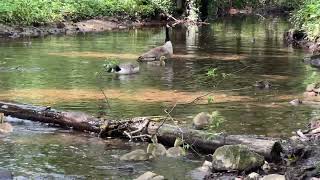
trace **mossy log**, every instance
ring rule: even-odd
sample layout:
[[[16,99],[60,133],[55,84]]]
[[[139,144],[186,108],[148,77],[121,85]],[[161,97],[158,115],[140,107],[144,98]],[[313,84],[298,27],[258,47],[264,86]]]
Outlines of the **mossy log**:
[[[277,139],[268,138],[259,136],[237,135],[216,135],[212,136],[204,131],[195,130],[186,128],[182,128],[168,124],[163,124],[159,122],[153,123],[149,123],[149,125],[145,125],[145,122],[153,122],[154,117],[139,117],[117,121],[99,119],[81,112],[70,112],[54,110],[49,107],[45,107],[21,104],[2,102],[0,100],[0,112],[4,113],[7,116],[53,124],[68,128],[73,128],[74,130],[97,133],[102,137],[106,136],[121,137],[125,137],[130,132],[136,131],[141,127],[142,123],[147,129],[141,129],[141,134],[147,134],[152,135],[152,132],[155,132],[155,124],[161,125],[157,132],[158,141],[163,144],[173,146],[174,142],[177,137],[183,138],[186,143],[190,145],[196,150],[201,152],[212,153],[220,146],[234,144],[240,144],[247,145],[252,150],[264,156],[268,161],[276,161],[280,159],[280,153],[283,149]]]
[[[176,137],[182,137],[187,144],[192,145],[195,149],[197,151],[208,153],[212,153],[219,147],[226,145],[233,145],[240,144],[248,146],[251,150],[255,152],[264,156],[266,160],[276,162],[281,159],[280,154],[282,151],[282,147],[278,139],[272,138],[268,138],[263,136],[249,135],[228,135],[220,134],[216,135],[208,134],[207,132],[203,131],[196,130],[184,128],[179,128],[175,126],[167,124],[165,124],[158,130],[158,140],[162,143],[166,145],[172,146],[174,142]]]

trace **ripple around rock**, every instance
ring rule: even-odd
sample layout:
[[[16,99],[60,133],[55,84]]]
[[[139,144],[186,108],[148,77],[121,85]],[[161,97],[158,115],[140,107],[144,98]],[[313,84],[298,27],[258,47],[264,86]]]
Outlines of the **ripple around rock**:
[[[197,168],[193,170],[189,173],[190,175],[193,180],[203,180],[206,176],[210,175],[212,167],[212,163],[208,161],[205,161],[202,166]]]
[[[138,150],[135,150],[120,157],[120,160],[125,161],[144,161],[148,160],[152,158],[152,156],[144,151],[145,150],[140,149],[136,149]]]
[[[213,164],[213,169],[219,171],[235,171],[233,170],[241,171],[250,170],[261,167],[264,163],[264,157],[256,153],[249,150],[247,146],[241,145],[224,145],[226,146],[219,147],[214,153],[212,159],[213,157],[212,166]]]

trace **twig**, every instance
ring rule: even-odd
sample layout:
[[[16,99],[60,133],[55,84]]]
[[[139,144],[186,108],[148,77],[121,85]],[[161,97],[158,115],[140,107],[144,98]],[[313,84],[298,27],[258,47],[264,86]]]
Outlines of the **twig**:
[[[102,89],[103,88],[98,85],[99,89],[103,95],[104,97],[104,99],[106,103],[107,104],[109,109],[111,110],[111,108],[108,98],[104,92],[104,90]],[[99,77],[100,81],[102,78],[102,71],[101,71],[99,73],[98,71],[97,77],[97,81]],[[99,82],[98,84],[100,84]]]
[[[202,95],[197,97],[193,100],[187,103],[183,104],[184,105],[188,105],[194,103],[199,100],[203,98],[204,97],[216,92],[225,92],[238,91],[246,89],[249,89],[253,87],[250,86],[246,86],[246,87],[234,89],[226,90],[214,90]]]
[[[188,103],[182,104],[184,105],[188,105],[193,103],[199,100],[204,97],[209,95],[215,92],[224,92],[237,91],[251,88],[251,86],[247,86],[245,87],[236,89],[224,90],[214,90],[200,96],[195,98],[195,99]],[[235,74],[240,72],[250,67],[251,66],[247,66],[234,72],[231,74]],[[220,84],[220,83],[224,81],[226,77],[225,76],[222,80],[218,81],[216,85],[213,86],[216,87]]]

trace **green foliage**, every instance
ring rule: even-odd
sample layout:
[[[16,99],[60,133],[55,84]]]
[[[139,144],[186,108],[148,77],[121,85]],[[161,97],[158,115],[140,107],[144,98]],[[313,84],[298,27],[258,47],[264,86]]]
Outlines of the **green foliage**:
[[[220,12],[218,11],[224,11],[232,7],[235,8],[239,9],[243,9],[246,7],[258,8],[273,7],[283,7],[291,9],[291,8],[295,8],[299,6],[303,0],[271,0],[273,1],[267,0],[231,0],[233,1],[227,0],[208,0],[208,12],[210,17],[214,17],[215,16]]]
[[[208,76],[206,77],[214,78],[218,76],[218,72],[217,74],[218,69],[216,68],[209,68],[209,69],[206,74]]]
[[[220,111],[213,111],[210,116],[211,116],[211,121],[209,122],[211,122],[208,128],[206,129],[210,132],[208,132],[208,136],[207,139],[209,140],[215,137],[216,135],[216,130],[221,127],[221,123],[222,125],[225,121],[225,118],[218,112]]]
[[[225,118],[218,112],[220,111],[213,111],[211,114],[211,123],[209,127],[210,130],[214,130],[220,127],[223,122],[225,122]]]
[[[312,40],[315,40],[320,34],[320,24],[319,20],[320,14],[320,1],[318,0],[307,0],[302,3],[302,4],[300,8],[294,12],[291,21],[295,24],[296,28],[299,28],[306,31],[308,33],[308,37]]]
[[[208,96],[207,101],[208,99],[208,104],[212,104],[214,101],[214,97],[212,96]]]
[[[171,12],[173,6],[170,0],[0,0],[0,22],[5,23],[26,25],[51,23],[64,20],[71,20],[75,21],[97,17],[120,15],[121,16],[127,16],[133,18],[148,17],[153,16],[160,12]]]

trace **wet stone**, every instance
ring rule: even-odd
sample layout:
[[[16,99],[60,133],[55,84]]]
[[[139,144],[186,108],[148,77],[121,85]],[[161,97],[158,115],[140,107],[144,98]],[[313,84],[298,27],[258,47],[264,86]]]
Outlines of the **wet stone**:
[[[152,158],[152,156],[147,153],[143,150],[142,149],[139,149],[135,150],[120,157],[120,160],[125,161],[144,161],[148,160]]]
[[[214,153],[212,158],[213,158],[212,164],[213,166],[213,170],[222,171],[235,171],[233,170],[239,171],[250,170],[255,169],[261,167],[264,163],[264,157],[250,150],[246,146],[242,145],[224,145],[226,146],[219,147]]]
[[[134,180],[163,180],[164,178],[163,176],[159,175],[157,175],[157,174],[150,171],[146,172]]]
[[[172,147],[168,149],[166,153],[166,156],[169,157],[177,158],[178,157],[185,156],[186,154],[185,150],[181,147]]]
[[[198,114],[193,118],[193,124],[194,128],[199,130],[204,128],[209,124],[211,117],[208,113],[202,112]]]
[[[286,180],[286,179],[284,175],[275,174],[271,174],[266,176],[265,175],[262,179],[261,177],[261,180]]]

